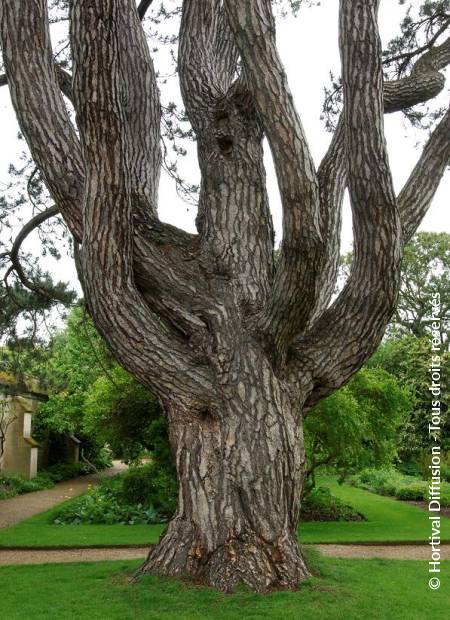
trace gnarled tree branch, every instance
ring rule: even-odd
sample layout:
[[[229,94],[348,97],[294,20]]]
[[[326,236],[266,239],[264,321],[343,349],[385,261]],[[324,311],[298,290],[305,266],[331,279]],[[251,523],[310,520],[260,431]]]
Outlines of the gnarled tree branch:
[[[259,328],[270,340],[275,350],[282,356],[293,337],[306,325],[317,296],[317,277],[320,267],[323,245],[319,219],[319,197],[317,176],[302,125],[287,83],[287,78],[276,47],[274,18],[270,0],[250,0],[246,2],[231,2],[225,3],[248,80],[248,87],[253,97],[270,145],[277,175],[283,209],[283,238],[272,293],[261,318]]]
[[[315,306],[312,322],[327,308],[335,287],[338,268],[342,202],[347,180],[346,170],[347,162],[345,151],[344,128],[341,114],[341,119],[338,124],[329,148],[323,159],[318,171],[322,227],[325,240],[324,257],[319,289],[320,293]],[[427,46],[421,51],[427,51],[416,62],[410,75],[399,80],[384,82],[384,113],[393,113],[425,102],[433,98],[443,90],[445,83],[445,76],[439,71],[450,63],[449,39],[438,47]],[[409,185],[407,184],[399,197],[399,203],[406,242],[410,238],[428,208],[441,179],[448,161],[446,154],[450,146],[450,141],[445,139],[445,132],[449,125],[444,121],[436,136],[427,148]],[[408,216],[405,211],[414,209],[415,215]]]
[[[2,254],[0,258],[8,258],[14,270],[22,284],[28,289],[45,298],[58,300],[64,303],[67,297],[59,297],[58,292],[53,289],[48,289],[42,284],[29,278],[21,264],[19,254],[21,247],[26,238],[38,227],[44,222],[58,214],[60,209],[54,205],[39,213],[32,218],[25,224],[16,237],[9,251]]]
[[[47,186],[77,243],[81,243],[83,236],[82,203],[85,181],[84,166],[79,142],[68,115],[60,92],[62,76],[67,84],[71,81],[71,76],[59,69],[55,71],[48,28],[47,1],[39,0],[20,6],[12,0],[0,4],[1,34],[9,86],[21,129],[29,145],[32,156],[42,173]],[[154,309],[176,325],[183,324],[183,331],[190,334],[198,331],[201,321],[182,307],[187,299],[204,295],[205,291],[198,276],[195,237],[156,221],[154,216],[159,152],[159,105],[155,102],[156,90],[146,48],[136,25],[131,33],[127,33],[126,40],[132,37],[140,51],[139,62],[148,69],[143,78],[151,81],[151,90],[140,97],[140,102],[148,107],[146,121],[155,123],[154,127],[144,126],[133,118],[136,102],[128,100],[128,131],[131,137],[138,139],[142,150],[131,163],[134,171],[134,199],[133,208],[136,218],[134,253],[136,277],[145,290],[146,299]],[[163,273],[165,273],[158,288],[150,284]],[[184,282],[186,273],[191,275],[189,287]],[[131,70],[137,79],[137,66]],[[124,90],[123,105],[128,98]],[[155,169],[150,169],[150,164],[154,164]]]
[[[356,2],[352,0],[340,0],[340,45],[343,69],[345,146],[348,164],[348,183],[354,223],[355,249],[351,275],[346,286],[330,309],[325,312],[300,341],[300,350],[313,366],[313,379],[315,386],[308,400],[308,407],[338,388],[362,365],[378,345],[394,307],[399,283],[401,239],[401,226],[389,168],[383,126],[384,107],[382,83],[381,48],[377,23],[378,1]]]
[[[123,31],[128,21],[125,11],[135,12],[134,0],[126,0],[125,10],[123,0],[100,0],[90,6],[83,0],[74,0],[72,7],[72,49],[74,61],[74,100],[83,148],[87,176],[84,210],[84,234],[81,256],[86,294],[91,312],[96,317],[96,324],[122,364],[162,398],[178,403],[184,399],[191,405],[196,400],[199,410],[209,405],[214,398],[214,389],[209,371],[198,363],[185,343],[166,331],[163,324],[149,309],[134,284],[133,264],[132,205],[133,186],[130,145],[127,141],[127,121],[122,98],[123,89],[130,94],[134,88],[132,78],[125,70],[133,60],[137,48],[125,47],[122,38],[117,37],[117,31]],[[130,54],[129,61],[123,63],[123,56]],[[148,372],[148,367],[152,367],[152,378]]]
[[[233,81],[236,75],[238,55],[226,13],[218,0],[188,0],[184,3],[180,33],[179,66],[182,92],[188,116],[197,135],[199,163],[202,177],[197,218],[202,253],[211,262],[213,273],[236,283],[243,307],[255,310],[263,305],[269,293],[273,267],[273,230],[266,189],[262,142],[263,133],[253,100],[242,77]]]
[[[450,163],[450,109],[449,109],[431,135],[419,159],[410,176],[398,196],[398,201],[402,223],[405,242],[409,241],[426,213],[437,190],[440,182],[447,167]]]
[[[3,54],[11,97],[15,109],[19,111],[18,122],[29,146],[34,161],[41,171],[47,186],[55,202],[59,207],[72,233],[77,240],[81,241],[83,231],[80,198],[82,194],[84,173],[79,142],[71,123],[58,85],[50,40],[46,1],[40,0],[24,3],[18,3],[13,0],[6,0],[0,4],[0,22]]]

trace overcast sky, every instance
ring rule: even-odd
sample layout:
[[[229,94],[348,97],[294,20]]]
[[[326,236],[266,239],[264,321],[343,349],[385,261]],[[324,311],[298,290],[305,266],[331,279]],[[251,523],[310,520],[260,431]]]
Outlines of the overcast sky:
[[[286,68],[290,84],[306,133],[317,166],[325,152],[331,137],[325,130],[320,115],[323,99],[323,86],[329,84],[329,71],[339,74],[339,55],[337,43],[337,18],[338,0],[324,0],[321,6],[302,10],[297,18],[290,17],[279,20],[277,33],[279,49]],[[417,141],[425,139],[425,134],[413,130],[400,113],[386,116],[386,135],[395,186],[398,192],[410,173],[420,153],[420,149],[415,148]],[[2,87],[0,91],[1,146],[0,153],[0,183],[8,182],[7,168],[11,161],[15,161],[24,145],[16,140],[18,128],[9,98],[7,87]],[[174,189],[172,180],[162,174],[159,202],[161,219],[194,232],[195,209],[190,208],[179,199]],[[421,226],[421,230],[450,232],[449,200],[450,194],[450,176],[447,172],[433,203]],[[398,33],[398,25],[405,9],[395,0],[385,0],[381,2],[380,23],[381,34],[384,44]],[[267,158],[268,187],[278,242],[281,235],[281,212],[275,176],[269,154]],[[51,267],[56,278],[75,282],[76,277],[72,262],[64,259]],[[344,223],[342,237],[342,251],[348,251],[351,247],[352,238],[350,210],[347,204],[344,210]],[[198,182],[198,170],[194,156],[182,162],[182,173],[193,183]],[[164,53],[155,55],[155,64],[160,71],[167,72],[168,68],[164,60]],[[177,88],[173,79],[164,100],[177,98]],[[38,247],[36,237],[26,247],[36,251]],[[444,99],[448,97],[448,89]]]

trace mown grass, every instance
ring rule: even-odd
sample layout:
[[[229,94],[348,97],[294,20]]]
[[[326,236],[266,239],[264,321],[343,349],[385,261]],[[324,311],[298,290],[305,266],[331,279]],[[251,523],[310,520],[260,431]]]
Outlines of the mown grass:
[[[430,534],[430,523],[427,512],[415,506],[388,497],[384,497],[349,485],[340,485],[330,478],[319,480],[319,483],[328,486],[333,494],[366,516],[367,521],[355,522],[325,522],[305,523],[300,526],[300,540],[305,543],[360,542],[420,542],[427,541]],[[441,522],[442,529],[441,536],[442,541],[450,541],[450,519],[442,517]]]
[[[56,525],[52,522],[62,504],[20,522],[14,526],[0,530],[0,548],[5,547],[72,547],[128,545],[145,545],[157,542],[165,524],[145,525]],[[69,500],[63,504],[68,504],[74,500]]]
[[[347,485],[339,485],[331,479],[324,479],[319,482],[328,485],[335,495],[366,516],[367,521],[357,522],[325,522],[305,523],[300,526],[299,537],[302,543],[321,543],[420,542],[427,541],[430,533],[430,523],[426,512],[414,506],[386,497],[379,496],[367,491]],[[56,512],[54,508],[21,522],[15,526],[0,531],[0,547],[69,547],[127,545],[143,545],[156,543],[165,525],[52,525],[51,521]],[[450,541],[450,519],[442,517],[442,541]]]
[[[148,577],[133,585],[128,579],[139,563],[127,561],[1,567],[0,572],[2,617],[8,620],[22,620],[29,617],[35,620],[71,619],[102,620],[134,620],[140,618],[147,620],[246,620],[264,619],[351,620],[425,620],[431,618],[443,618],[450,607],[450,562],[443,564],[443,581],[439,591],[431,591],[428,586],[427,566],[422,562],[408,561],[324,559],[314,555],[311,561],[316,576],[305,582],[297,592],[278,592],[265,595],[257,595],[241,590],[234,594],[224,595],[211,589],[192,585],[183,580]]]

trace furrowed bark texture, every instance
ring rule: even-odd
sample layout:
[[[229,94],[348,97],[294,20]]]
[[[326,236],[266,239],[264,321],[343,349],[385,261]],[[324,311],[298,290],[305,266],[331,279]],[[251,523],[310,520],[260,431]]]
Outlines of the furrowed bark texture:
[[[176,458],[179,483],[178,509],[161,540],[151,552],[141,571],[172,575],[189,573],[221,590],[229,591],[242,582],[255,591],[266,591],[273,588],[295,588],[309,574],[297,543],[298,514],[304,467],[304,458],[301,423],[301,402],[293,398],[291,387],[274,376],[271,366],[261,350],[247,343],[236,352],[235,334],[230,334],[230,344],[234,352],[233,363],[220,365],[217,375],[221,384],[222,406],[213,413],[198,419],[189,412],[178,407],[168,407],[171,444]]]
[[[16,262],[21,241],[40,221],[60,211],[76,240],[77,266],[93,320],[119,362],[159,397],[167,412],[170,439],[178,470],[179,504],[175,515],[139,572],[169,575],[186,574],[226,592],[243,583],[258,593],[278,588],[295,588],[309,574],[297,542],[298,515],[304,472],[303,415],[318,401],[343,385],[371,355],[381,338],[394,307],[398,289],[401,252],[429,206],[450,158],[449,112],[434,131],[399,197],[394,194],[384,138],[383,115],[433,98],[445,86],[441,71],[450,61],[448,40],[424,52],[407,78],[383,84],[376,0],[340,0],[340,37],[345,107],[327,153],[316,171],[276,47],[274,18],[269,0],[184,0],[179,41],[179,77],[186,110],[196,135],[202,180],[195,236],[159,221],[157,208],[160,167],[160,107],[155,71],[140,21],[153,2],[128,0],[73,0],[70,15],[73,77],[55,66],[50,41],[46,0],[0,0],[0,27],[6,74],[0,85],[8,84],[23,134],[56,204],[20,234],[10,254]],[[342,199],[348,187],[354,219],[355,256],[349,281],[330,307],[337,272]],[[278,260],[274,261],[274,238],[266,186],[262,141],[267,136],[275,163],[283,209],[283,239]],[[77,132],[66,110],[63,94],[74,103]]]

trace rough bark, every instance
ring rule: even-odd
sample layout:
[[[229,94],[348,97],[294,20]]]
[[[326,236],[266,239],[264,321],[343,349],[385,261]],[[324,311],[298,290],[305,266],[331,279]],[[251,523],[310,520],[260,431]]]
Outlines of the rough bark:
[[[283,210],[283,239],[271,295],[261,313],[258,328],[264,335],[268,348],[274,348],[278,357],[282,358],[295,335],[306,325],[318,294],[318,274],[323,253],[323,246],[319,220],[318,180],[301,121],[295,107],[282,63],[277,51],[275,36],[275,23],[270,0],[250,0],[246,2],[224,2],[227,10],[245,70],[249,89],[262,121],[270,146],[276,170]]]
[[[256,591],[295,587],[309,575],[296,540],[304,461],[302,418],[310,407],[345,383],[369,357],[379,342],[395,305],[402,248],[430,204],[449,159],[449,113],[440,122],[398,198],[394,195],[384,138],[383,115],[428,100],[444,88],[440,70],[450,62],[448,42],[425,51],[407,79],[383,84],[376,0],[340,0],[340,35],[345,107],[326,156],[316,172],[276,47],[274,21],[269,0],[184,0],[180,33],[179,76],[186,110],[197,137],[201,187],[195,236],[158,221],[157,196],[160,167],[159,100],[152,61],[140,23],[152,1],[116,0],[73,0],[70,18],[74,79],[54,66],[45,0],[0,0],[0,29],[8,82],[19,123],[56,205],[76,239],[77,266],[93,320],[118,360],[164,402],[178,471],[180,497],[177,513],[140,571],[174,575],[187,573],[226,592],[242,582]],[[355,258],[346,288],[328,308],[336,277],[342,197],[348,186],[354,218]],[[267,135],[275,162],[284,215],[282,246],[278,263],[274,261],[273,232],[266,188],[262,141]],[[74,102],[78,133],[72,125],[61,92]]]
[[[277,378],[261,348],[246,344],[236,352],[235,339],[230,337],[229,343],[235,351],[232,365],[224,364],[217,369],[222,398],[220,407],[199,417],[180,407],[168,407],[170,438],[177,465],[179,489],[178,509],[158,544],[151,552],[140,572],[155,572],[166,575],[178,575],[187,572],[201,581],[228,592],[241,582],[256,591],[265,591],[275,588],[296,588],[309,574],[297,542],[298,517],[305,459],[301,425],[301,389],[295,395],[290,384]]]

